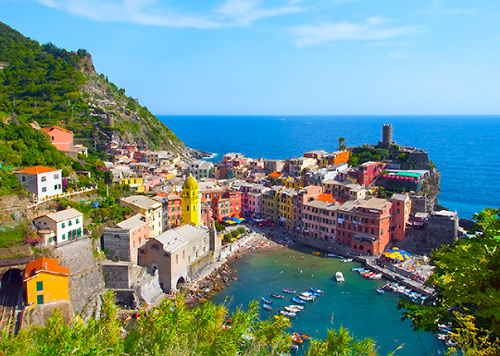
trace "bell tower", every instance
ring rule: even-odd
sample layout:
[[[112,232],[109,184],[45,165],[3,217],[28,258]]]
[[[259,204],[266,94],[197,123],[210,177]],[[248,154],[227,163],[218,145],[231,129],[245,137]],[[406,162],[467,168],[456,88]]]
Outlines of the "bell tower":
[[[199,226],[201,222],[201,203],[199,193],[199,185],[194,178],[190,175],[183,185],[182,198],[181,202],[182,208],[182,219],[181,224],[191,224],[195,226]]]

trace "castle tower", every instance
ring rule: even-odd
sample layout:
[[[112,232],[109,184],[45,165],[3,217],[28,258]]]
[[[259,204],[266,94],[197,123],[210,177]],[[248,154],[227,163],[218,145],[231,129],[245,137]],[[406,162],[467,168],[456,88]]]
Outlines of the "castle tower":
[[[390,147],[393,143],[392,138],[392,125],[390,124],[385,124],[383,125],[382,140],[382,146],[386,148]]]
[[[199,194],[199,186],[195,179],[190,175],[183,185],[182,198],[181,202],[182,210],[182,218],[181,225],[188,224],[188,223],[197,226],[199,226],[201,222],[201,202]]]

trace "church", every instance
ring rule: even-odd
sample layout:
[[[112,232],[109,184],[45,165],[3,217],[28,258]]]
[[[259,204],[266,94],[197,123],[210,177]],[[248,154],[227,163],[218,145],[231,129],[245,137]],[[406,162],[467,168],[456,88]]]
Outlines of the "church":
[[[138,249],[138,264],[146,268],[152,274],[158,273],[160,285],[166,294],[176,290],[178,285],[195,279],[200,271],[209,264],[220,259],[221,241],[216,232],[214,221],[209,219],[208,225],[203,223],[201,215],[201,201],[199,185],[194,178],[190,175],[183,185],[182,190],[182,217],[181,226],[168,230],[154,238],[149,239],[145,244]]]

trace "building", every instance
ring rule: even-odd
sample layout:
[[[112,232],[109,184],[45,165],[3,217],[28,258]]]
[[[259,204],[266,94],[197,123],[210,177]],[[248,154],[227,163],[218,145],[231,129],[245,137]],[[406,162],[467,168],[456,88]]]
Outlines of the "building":
[[[22,183],[25,188],[25,190],[33,194],[33,200],[37,202],[41,201],[48,197],[55,196],[63,193],[62,186],[62,170],[41,166],[37,166],[35,167],[29,168],[15,173],[18,180]]]
[[[138,192],[143,192],[146,190],[144,184],[144,180],[143,178],[135,177],[129,177],[127,178],[121,178],[119,181],[120,185],[128,185],[134,190]]]
[[[192,174],[195,179],[198,180],[205,178],[210,178],[212,173],[213,163],[208,161],[196,160],[189,165],[189,173]]]
[[[262,213],[263,217],[272,221],[278,221],[280,214],[280,204],[281,190],[285,188],[279,186],[272,186],[272,187],[264,191],[262,195]]]
[[[301,215],[302,219],[302,223],[298,230],[303,232],[303,234],[320,240],[333,242],[335,240],[337,220],[335,215],[337,210],[340,205],[327,199],[322,200],[318,199],[316,200],[308,201],[303,204]]]
[[[201,223],[201,205],[199,185],[193,177],[194,176],[190,175],[183,185],[182,198],[181,204],[182,210],[182,218],[181,225],[191,224],[198,227]]]
[[[411,207],[411,199],[408,195],[402,194],[393,194],[390,200],[392,203],[392,215],[390,231],[390,241],[400,241],[405,238],[406,230],[406,226],[408,221],[410,217]]]
[[[327,152],[323,150],[313,150],[315,151],[310,151],[303,154],[304,157],[316,159],[321,159],[323,156],[328,155],[328,152]]]
[[[343,164],[347,164],[349,160],[349,151],[345,150],[346,151],[338,151],[325,155],[324,155],[320,158],[318,158],[318,163],[321,167],[325,167]]]
[[[33,221],[36,228],[45,235],[47,232],[42,230],[51,230],[51,232],[47,238],[46,243],[53,245],[57,245],[63,242],[71,241],[83,235],[83,214],[77,210],[72,208],[37,217]]]
[[[385,168],[386,164],[379,162],[368,161],[364,163],[357,166],[357,183],[365,186],[369,185],[379,174]]]
[[[270,179],[271,184],[280,184],[281,182],[281,177],[285,174],[277,171],[274,171],[268,175],[269,181]]]
[[[202,268],[220,257],[220,248],[221,240],[216,233],[212,222],[210,228],[186,224],[167,231],[160,235],[147,241],[147,243],[139,249],[139,265],[146,267],[152,273],[158,273],[160,284],[165,293],[169,293],[177,288],[178,283],[186,283],[194,278],[195,271],[195,267]]]
[[[70,272],[68,268],[59,266],[58,261],[53,259],[43,257],[27,264],[24,275],[23,284],[26,297],[26,301],[28,305],[38,305],[54,303],[64,300],[69,302],[69,276]]]
[[[264,170],[266,174],[269,174],[273,172],[280,172],[283,170],[285,163],[284,161],[278,160],[268,160],[264,162]]]
[[[162,212],[162,205],[161,203],[142,195],[136,195],[119,199],[120,206],[122,206],[131,208],[136,214],[140,214],[144,215],[148,224],[150,228],[149,236],[153,237],[157,236],[163,232],[163,228],[162,224],[163,220]]]
[[[104,229],[102,240],[102,249],[107,251],[107,258],[116,260],[127,261],[137,264],[137,254],[138,248],[146,242],[149,237],[150,229],[145,216],[141,214],[137,214],[109,228]]]
[[[52,144],[59,150],[65,152],[73,152],[73,134],[71,131],[61,128],[57,126],[53,126],[49,128],[42,128],[41,130],[48,135],[51,139]]]

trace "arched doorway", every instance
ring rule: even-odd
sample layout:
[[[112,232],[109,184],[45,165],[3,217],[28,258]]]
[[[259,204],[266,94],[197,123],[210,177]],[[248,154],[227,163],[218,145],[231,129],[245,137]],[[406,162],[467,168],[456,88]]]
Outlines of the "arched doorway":
[[[187,282],[186,281],[185,278],[181,276],[177,281],[176,286],[177,290],[178,289],[183,285]]]

